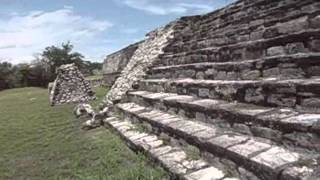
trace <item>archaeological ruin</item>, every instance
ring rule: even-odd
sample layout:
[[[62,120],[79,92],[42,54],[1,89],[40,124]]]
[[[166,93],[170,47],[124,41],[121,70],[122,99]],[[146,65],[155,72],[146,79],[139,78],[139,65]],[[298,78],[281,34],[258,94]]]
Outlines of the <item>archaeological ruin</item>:
[[[85,79],[83,75],[75,64],[66,64],[68,65],[63,65],[57,69],[57,76],[54,82],[49,85],[50,102],[52,106],[54,105],[70,103],[82,103],[87,102],[96,98],[91,86],[89,82]]]
[[[122,70],[123,70],[131,58],[138,47],[142,42],[138,42],[138,43],[133,44],[117,52],[108,55],[104,61],[103,68],[104,85],[108,87],[111,87],[116,80],[120,75]]]
[[[118,133],[132,149],[143,152],[171,173],[173,178],[195,180],[319,180],[320,176],[320,43],[320,0],[240,0],[226,7],[204,15],[183,17],[149,33],[145,40],[135,45],[134,51],[130,48],[122,50],[105,62],[105,75],[115,72],[121,73],[106,96],[101,107],[103,113],[108,112],[108,116],[103,121],[104,125]],[[118,68],[120,63],[126,64],[121,66],[123,70]],[[112,58],[116,56],[126,58]]]

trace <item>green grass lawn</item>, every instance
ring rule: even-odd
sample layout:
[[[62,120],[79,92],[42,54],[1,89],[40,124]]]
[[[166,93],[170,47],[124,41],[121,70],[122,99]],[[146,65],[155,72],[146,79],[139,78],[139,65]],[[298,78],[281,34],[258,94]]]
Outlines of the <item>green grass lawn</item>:
[[[49,106],[47,89],[38,88],[22,88],[3,91],[0,92],[0,179],[34,180],[59,179],[82,179],[87,180],[94,179],[127,180],[144,179],[148,180],[157,179],[168,179],[167,175],[161,168],[157,168],[146,164],[147,161],[143,155],[137,155],[128,148],[119,137],[108,130],[101,128],[89,131],[81,130],[81,124],[83,120],[76,119],[72,113],[73,105],[64,105],[52,107]],[[104,89],[100,88],[96,92],[100,98],[106,93]]]

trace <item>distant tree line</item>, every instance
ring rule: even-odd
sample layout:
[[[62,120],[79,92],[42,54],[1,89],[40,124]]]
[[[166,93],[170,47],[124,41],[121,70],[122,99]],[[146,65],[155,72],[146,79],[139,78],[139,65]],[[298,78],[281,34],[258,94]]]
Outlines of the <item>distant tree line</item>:
[[[102,67],[102,63],[96,63],[84,60],[84,56],[77,52],[73,52],[73,45],[69,43],[63,43],[61,47],[51,46],[46,48],[42,53],[37,55],[34,60],[30,63],[26,63],[14,65],[8,62],[4,61],[0,61],[0,90],[12,88],[32,86],[43,87],[47,87],[48,83],[54,81],[56,74],[56,69],[62,65],[65,64],[75,63],[79,68],[82,73],[86,76],[95,75],[101,71]]]

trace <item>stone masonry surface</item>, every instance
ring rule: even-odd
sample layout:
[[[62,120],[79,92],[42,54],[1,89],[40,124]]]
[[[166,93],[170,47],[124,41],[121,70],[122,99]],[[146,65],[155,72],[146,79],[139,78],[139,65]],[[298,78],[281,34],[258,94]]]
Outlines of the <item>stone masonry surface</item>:
[[[92,89],[89,82],[87,81],[77,67],[73,64],[66,64],[68,65],[63,65],[57,69],[58,74],[56,80],[52,83],[51,88],[49,85],[50,101],[51,105],[61,104],[68,103],[80,103],[87,102],[96,98]]]
[[[208,167],[198,169],[192,175],[177,166],[165,169],[186,179],[202,179],[277,180],[320,180],[320,30],[320,0],[239,0],[226,7],[204,15],[181,17],[164,28],[157,29],[140,45],[105,99],[105,104],[110,106],[116,119],[109,119],[105,121],[123,137],[128,141],[131,137],[126,124],[146,130],[154,136],[146,139],[153,146],[160,140],[174,147],[178,146],[188,152],[195,149],[200,159],[207,163]],[[139,144],[151,157],[164,166],[182,157],[182,153],[172,154],[167,152],[165,147],[157,146],[157,155],[153,154],[153,147],[146,150],[145,145]],[[216,177],[211,177],[213,171]]]
[[[104,61],[103,68],[104,84],[107,86],[111,87],[115,81],[119,76],[120,75],[122,70],[124,69],[136,50],[143,41],[136,43],[129,46],[117,52],[108,55]]]
[[[160,28],[150,33],[149,34],[147,39],[139,45],[138,49],[137,49],[127,65],[122,72],[120,77],[116,81],[113,85],[111,89],[108,93],[105,99],[105,103],[107,104],[114,101],[119,100],[125,95],[127,91],[131,89],[133,85],[145,75],[147,70],[152,66],[162,52],[162,48],[165,47],[172,35],[173,29],[171,24],[163,28]]]

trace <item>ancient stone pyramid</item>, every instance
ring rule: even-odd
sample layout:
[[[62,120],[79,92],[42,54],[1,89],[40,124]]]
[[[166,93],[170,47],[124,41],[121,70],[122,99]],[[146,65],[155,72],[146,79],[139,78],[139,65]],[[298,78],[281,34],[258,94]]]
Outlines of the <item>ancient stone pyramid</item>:
[[[56,79],[52,85],[49,89],[50,95],[50,101],[51,105],[61,104],[68,103],[76,103],[87,102],[91,100],[95,99],[95,94],[92,89],[89,82],[85,80],[83,75],[75,64],[66,64],[68,65],[63,65],[57,69],[58,74]]]
[[[171,23],[165,28],[156,31],[156,35],[148,38],[139,47],[106,97],[106,103],[121,99],[120,103],[114,105],[117,116],[106,119],[105,124],[119,132],[133,149],[143,151],[158,162],[166,169],[181,179],[196,180],[200,179],[279,180],[320,180],[320,174],[320,0],[240,0],[224,8],[205,15],[185,17]],[[137,127],[143,126],[144,131],[137,131]],[[138,83],[133,90],[134,81]]]

